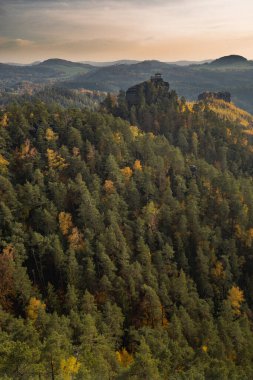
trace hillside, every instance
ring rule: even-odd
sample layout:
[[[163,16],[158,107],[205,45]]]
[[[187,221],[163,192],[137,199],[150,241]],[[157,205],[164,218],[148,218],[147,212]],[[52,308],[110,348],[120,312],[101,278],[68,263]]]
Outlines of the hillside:
[[[252,116],[230,104],[219,101],[186,103],[160,76],[136,85],[136,99],[128,98],[121,92],[118,96],[108,95],[98,111],[74,108],[64,109],[56,103],[47,104],[35,98],[27,102],[10,104],[0,110],[0,339],[0,377],[4,379],[46,380],[51,379],[102,380],[242,380],[253,379],[253,271],[252,267],[253,245],[253,153],[251,137],[243,132],[251,126]]]
[[[237,107],[232,103],[226,102],[222,100],[219,100],[213,99],[207,102],[209,109],[210,109],[216,113],[219,117],[223,119],[238,124],[236,125],[241,125],[244,129],[253,128],[253,116],[249,113]],[[194,103],[188,103],[188,106],[192,109],[196,103],[192,102]]]
[[[216,113],[219,117],[223,119],[241,126],[242,128],[242,133],[246,135],[249,139],[250,142],[253,143],[253,117],[252,115],[237,107],[233,104],[222,101],[212,100],[212,102],[209,102],[209,108]]]

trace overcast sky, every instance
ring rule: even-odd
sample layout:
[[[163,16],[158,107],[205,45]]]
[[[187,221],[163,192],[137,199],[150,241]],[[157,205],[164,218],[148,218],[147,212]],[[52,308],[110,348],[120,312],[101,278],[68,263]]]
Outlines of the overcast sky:
[[[96,60],[100,61],[122,59],[156,59],[164,61],[208,59],[230,54],[241,54],[253,60],[253,0],[121,0],[0,0],[0,62],[28,62],[56,57],[78,61],[87,60]]]

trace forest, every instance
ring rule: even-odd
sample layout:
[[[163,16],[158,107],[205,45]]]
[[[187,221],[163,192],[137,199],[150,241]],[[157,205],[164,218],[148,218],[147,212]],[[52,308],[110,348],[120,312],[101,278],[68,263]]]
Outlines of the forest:
[[[8,102],[0,111],[0,378],[6,380],[248,380],[253,378],[253,148],[253,116],[221,100],[189,103],[167,87],[148,81],[138,87],[138,102],[131,106],[122,91],[116,96],[108,94],[99,108],[65,107],[55,101],[50,104],[40,99]]]

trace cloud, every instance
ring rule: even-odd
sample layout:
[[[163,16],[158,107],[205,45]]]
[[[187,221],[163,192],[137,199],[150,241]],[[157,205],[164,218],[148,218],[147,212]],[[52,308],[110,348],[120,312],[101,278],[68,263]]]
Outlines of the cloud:
[[[3,49],[9,49],[15,48],[13,49],[20,48],[24,48],[32,46],[34,43],[34,42],[30,40],[26,40],[21,38],[13,39],[1,38],[0,36],[0,48]]]
[[[34,44],[34,42],[30,40],[27,40],[19,38],[14,40],[14,44],[18,47],[28,47]]]

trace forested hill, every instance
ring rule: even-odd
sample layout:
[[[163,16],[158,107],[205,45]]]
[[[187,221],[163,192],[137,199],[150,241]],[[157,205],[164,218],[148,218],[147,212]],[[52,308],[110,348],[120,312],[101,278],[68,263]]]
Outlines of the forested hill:
[[[4,379],[51,380],[71,379],[100,380],[124,379],[141,380],[248,380],[253,378],[253,334],[252,330],[253,286],[253,160],[251,116],[220,101],[189,104],[168,87],[150,81],[137,88],[137,100],[133,106],[122,92],[118,97],[108,96],[98,112],[82,109],[64,109],[54,104],[46,105],[40,101],[9,105],[0,111],[0,279],[0,377]]]

